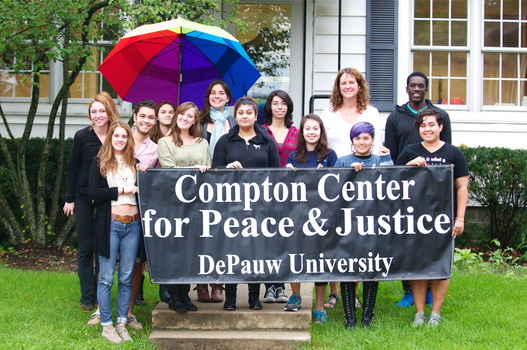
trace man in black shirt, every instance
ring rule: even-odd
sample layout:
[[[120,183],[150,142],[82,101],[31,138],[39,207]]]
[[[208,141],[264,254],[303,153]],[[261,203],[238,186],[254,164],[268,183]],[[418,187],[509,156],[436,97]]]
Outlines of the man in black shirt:
[[[409,101],[401,106],[396,106],[395,111],[390,114],[387,119],[385,131],[385,146],[389,148],[392,159],[395,164],[399,155],[406,146],[413,143],[418,143],[422,141],[420,135],[414,126],[415,116],[420,112],[428,108],[436,109],[443,115],[445,122],[440,137],[441,140],[451,144],[451,128],[449,116],[447,112],[432,104],[430,100],[424,98],[428,90],[428,80],[427,76],[420,72],[413,72],[408,76],[407,81],[406,92],[409,97]]]
[[[407,77],[406,92],[409,98],[408,102],[400,106],[396,106],[396,110],[388,116],[385,129],[385,145],[390,151],[394,164],[396,164],[399,156],[405,147],[411,144],[420,143],[422,140],[418,130],[414,126],[416,114],[428,108],[434,109],[440,112],[444,118],[443,128],[440,134],[440,140],[444,141],[451,144],[451,128],[449,116],[447,112],[432,104],[430,100],[424,98],[427,93],[429,81],[427,76],[420,72],[413,72]],[[402,281],[403,288],[405,292],[404,297],[395,305],[403,307],[410,307],[414,302],[412,292],[410,286],[409,281]],[[427,291],[427,303],[432,304],[431,291]]]

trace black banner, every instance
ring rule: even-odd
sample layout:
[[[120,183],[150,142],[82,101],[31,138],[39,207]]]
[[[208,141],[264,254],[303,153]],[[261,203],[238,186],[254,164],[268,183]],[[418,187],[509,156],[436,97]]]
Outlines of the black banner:
[[[453,248],[451,229],[453,225],[453,172],[451,166],[395,167],[366,168],[358,172],[350,168],[209,170],[205,174],[193,169],[151,169],[139,175],[140,207],[151,279],[154,283],[279,282],[439,279],[450,277]]]

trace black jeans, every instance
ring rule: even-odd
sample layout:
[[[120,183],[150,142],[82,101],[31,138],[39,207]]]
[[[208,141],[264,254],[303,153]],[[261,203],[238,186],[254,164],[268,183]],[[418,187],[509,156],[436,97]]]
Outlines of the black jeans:
[[[94,253],[94,208],[88,195],[76,192],[74,212],[75,212],[75,221],[78,244],[78,256],[77,260],[78,270],[78,275],[80,283],[81,296],[80,301],[83,305],[92,305],[97,303],[97,294],[98,260]]]

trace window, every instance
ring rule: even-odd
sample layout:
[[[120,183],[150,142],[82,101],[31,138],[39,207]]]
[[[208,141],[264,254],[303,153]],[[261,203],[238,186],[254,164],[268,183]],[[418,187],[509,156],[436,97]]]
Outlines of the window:
[[[91,98],[101,91],[107,91],[112,97],[117,98],[117,94],[114,90],[103,77],[101,73],[97,69],[111,50],[112,46],[102,44],[92,47],[92,54],[90,58],[87,62],[87,68],[92,68],[80,72],[75,81],[69,89],[69,98]]]
[[[527,107],[527,0],[503,0],[501,1],[485,1],[484,12],[483,65],[483,105],[509,105],[514,106],[523,105]]]
[[[442,104],[466,104],[467,96],[467,62],[469,53],[468,40],[468,4],[466,0],[451,0],[416,0],[414,4],[413,53],[414,71],[421,71],[430,78],[429,89],[430,99],[435,103]]]
[[[235,36],[242,44],[262,75],[250,92],[255,97],[261,98],[265,102],[267,95],[274,90],[279,89],[288,92],[290,87],[290,75],[289,70],[290,66],[291,22],[291,5],[287,4],[239,4],[237,7],[238,17],[244,21],[247,25],[245,33],[238,31]]]
[[[4,56],[0,56],[0,98],[30,98],[32,89],[31,80],[31,73],[32,63],[28,62],[23,65],[27,68],[15,74],[14,68],[14,59],[7,54],[2,55]],[[48,66],[46,69],[41,71],[40,81],[41,85],[39,93],[40,97],[49,97],[50,76]]]
[[[238,32],[233,33],[244,47],[262,75],[262,76],[249,91],[248,95],[256,98],[259,103],[265,101],[270,92],[276,89],[284,90],[291,96],[295,107],[295,118],[302,115],[304,96],[304,30],[303,26],[304,20],[304,2],[293,0],[241,0],[237,5],[238,17],[247,24],[247,33]]]
[[[483,107],[527,106],[527,0],[489,0],[481,1],[455,0],[415,0],[413,4],[414,13],[412,51],[414,71],[421,71],[430,77],[429,95],[432,102],[454,105],[469,105],[468,99],[474,98],[473,104],[476,108]]]
[[[69,90],[69,98],[88,99],[103,90],[108,91],[112,97],[117,98],[117,94],[102,76],[97,69],[113,46],[109,43],[117,37],[117,29],[116,25],[109,25],[101,31],[100,40],[91,48],[92,54],[88,59],[86,63],[86,69],[80,72],[75,81]],[[15,74],[14,68],[15,62],[13,57],[8,53],[0,54],[0,98],[30,98],[32,92],[31,75],[32,63],[28,62],[24,63],[24,68]],[[40,88],[39,97],[44,98],[54,98],[50,95],[51,87],[61,85],[63,80],[62,73],[63,66],[60,60],[48,63],[44,69],[40,71]],[[72,38],[72,40],[81,40],[79,32],[77,37]],[[75,60],[75,57],[70,57],[71,60]],[[114,9],[111,11],[119,11]]]

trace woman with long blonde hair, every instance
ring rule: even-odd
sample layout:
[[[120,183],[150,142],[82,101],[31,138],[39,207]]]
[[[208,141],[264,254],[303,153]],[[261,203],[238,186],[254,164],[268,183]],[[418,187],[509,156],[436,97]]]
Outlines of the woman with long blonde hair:
[[[97,288],[97,299],[100,311],[100,320],[103,327],[102,336],[114,344],[132,340],[125,327],[128,319],[128,311],[132,289],[132,276],[140,240],[141,226],[137,197],[138,189],[136,185],[136,167],[143,171],[147,169],[146,165],[139,165],[134,155],[134,140],[129,125],[121,119],[110,124],[107,137],[97,156],[92,163],[89,176],[89,194],[96,208],[95,229],[95,251],[98,257],[99,265],[99,278]],[[113,283],[117,257],[119,257],[117,308],[117,325],[114,329],[112,318],[111,291]]]

